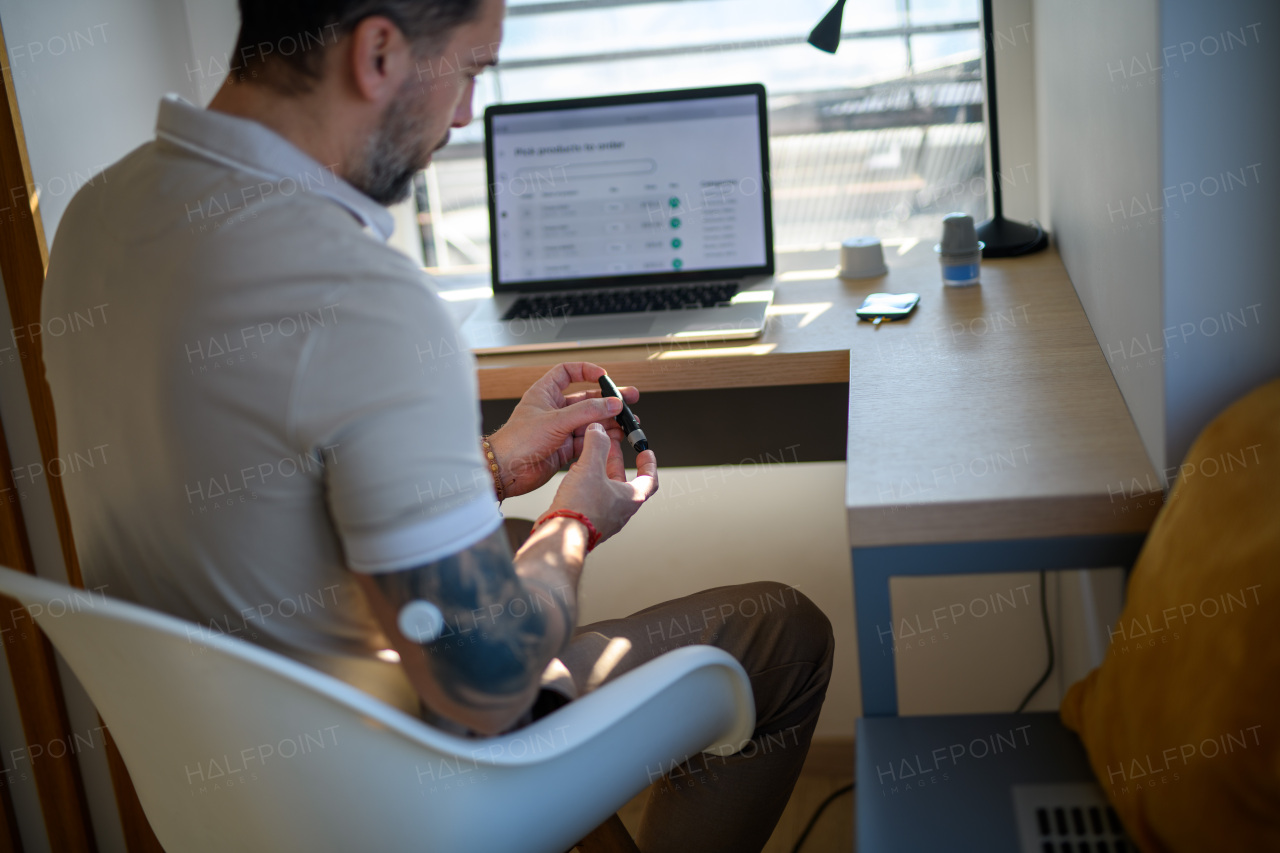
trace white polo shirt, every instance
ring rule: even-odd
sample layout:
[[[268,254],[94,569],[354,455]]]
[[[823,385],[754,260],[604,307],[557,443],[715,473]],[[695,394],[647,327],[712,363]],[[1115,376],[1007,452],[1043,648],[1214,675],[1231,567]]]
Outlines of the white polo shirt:
[[[205,632],[245,637],[312,664],[407,707],[417,706],[398,665],[379,662],[374,654],[388,646],[350,572],[392,571],[430,562],[468,548],[502,523],[482,455],[475,364],[428,279],[409,259],[385,244],[393,223],[387,211],[263,125],[191,106],[172,96],[161,102],[155,140],[135,150],[78,193],[64,215],[54,243],[43,298],[44,328],[65,330],[43,338],[45,367],[55,406],[62,482],[86,585],[200,623],[191,640],[196,654]]]

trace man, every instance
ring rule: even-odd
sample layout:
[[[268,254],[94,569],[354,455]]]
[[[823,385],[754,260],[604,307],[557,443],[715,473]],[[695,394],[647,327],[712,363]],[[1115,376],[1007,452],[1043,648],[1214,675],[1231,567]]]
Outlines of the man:
[[[604,371],[587,363],[560,364],[535,383],[482,453],[474,359],[458,341],[448,314],[419,269],[385,244],[392,224],[384,205],[400,200],[452,128],[469,124],[474,78],[497,59],[504,0],[330,0],[324,3],[244,1],[234,70],[206,111],[169,98],[162,102],[155,136],[78,195],[63,218],[52,253],[42,309],[47,317],[104,304],[111,320],[91,333],[48,340],[44,354],[63,449],[105,445],[111,462],[64,482],[84,576],[90,585],[197,622],[203,631],[243,636],[329,672],[439,725],[484,735],[506,731],[677,645],[699,641],[725,647],[745,664],[756,696],[759,742],[709,766],[701,755],[655,785],[639,840],[644,850],[753,850],[763,846],[799,772],[830,676],[831,628],[817,607],[791,588],[767,584],[712,590],[617,620],[576,628],[576,590],[589,548],[617,533],[658,487],[654,452],[639,454],[635,479],[625,478],[613,400],[567,391],[573,383],[593,383]],[[572,461],[550,507],[513,559],[494,499],[534,490]],[[652,630],[672,620],[699,628],[676,641]]]

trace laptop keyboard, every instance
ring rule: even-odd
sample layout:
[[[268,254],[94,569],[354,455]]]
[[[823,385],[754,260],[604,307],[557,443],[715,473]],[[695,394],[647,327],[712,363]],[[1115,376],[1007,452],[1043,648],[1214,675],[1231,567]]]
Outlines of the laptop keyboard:
[[[526,295],[517,300],[501,319],[506,320],[540,318],[555,318],[640,312],[679,310],[694,308],[711,308],[727,304],[737,292],[739,286],[735,281],[686,285],[669,285],[646,287],[618,287],[600,290],[586,290]]]

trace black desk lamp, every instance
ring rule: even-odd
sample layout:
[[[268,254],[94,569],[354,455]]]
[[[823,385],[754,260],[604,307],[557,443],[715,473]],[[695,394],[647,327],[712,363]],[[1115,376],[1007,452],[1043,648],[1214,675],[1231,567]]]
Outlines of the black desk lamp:
[[[987,97],[989,120],[988,127],[994,176],[992,181],[994,216],[977,226],[977,238],[985,243],[983,257],[1007,257],[1027,254],[1042,250],[1048,246],[1048,234],[1037,224],[1025,224],[1006,219],[1003,214],[1003,197],[1000,179],[1000,155],[995,74],[995,49],[993,33],[992,0],[983,0],[983,26]],[[810,33],[808,43],[821,50],[834,54],[838,48],[843,11],[846,0],[837,0],[835,5]]]
[[[840,31],[843,11],[846,0],[837,0],[836,4],[812,30],[808,39],[808,43],[819,49],[832,54],[836,52],[840,39]]]

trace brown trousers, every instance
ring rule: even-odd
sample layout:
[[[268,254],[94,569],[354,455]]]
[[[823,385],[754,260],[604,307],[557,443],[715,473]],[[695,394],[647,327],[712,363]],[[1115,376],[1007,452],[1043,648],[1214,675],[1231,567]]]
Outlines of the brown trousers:
[[[791,586],[761,582],[711,589],[639,611],[627,617],[594,623],[579,628],[561,659],[571,674],[575,694],[582,695],[666,651],[692,644],[712,645],[728,651],[744,666],[753,688],[757,725],[751,741],[738,753],[727,757],[699,753],[671,766],[655,767],[637,844],[644,853],[675,851],[746,853],[764,848],[786,804],[803,765],[832,671],[834,642],[829,621],[817,606]]]

